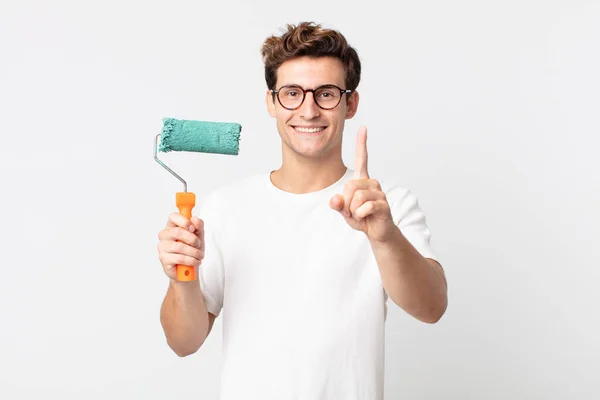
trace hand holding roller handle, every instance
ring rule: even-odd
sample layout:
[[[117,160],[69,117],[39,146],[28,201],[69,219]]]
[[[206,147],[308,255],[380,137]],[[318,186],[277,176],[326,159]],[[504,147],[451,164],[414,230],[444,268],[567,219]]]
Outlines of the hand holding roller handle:
[[[179,210],[181,215],[182,215],[190,221],[192,217],[192,210],[195,205],[195,194],[190,192],[178,192],[176,195],[176,204]],[[176,266],[177,270],[177,279],[180,281],[191,281],[196,280],[196,276],[195,267],[186,265],[179,264]]]
[[[205,246],[204,243],[204,226],[203,221],[196,217],[189,218],[181,213],[174,212],[169,217],[166,227],[158,233],[159,241],[158,248],[159,258],[165,273],[170,279],[178,281],[190,281],[195,280],[197,276],[196,271],[204,257]],[[184,205],[180,209],[187,214],[186,208],[191,212],[192,208]],[[193,274],[185,275],[185,271],[191,269]]]

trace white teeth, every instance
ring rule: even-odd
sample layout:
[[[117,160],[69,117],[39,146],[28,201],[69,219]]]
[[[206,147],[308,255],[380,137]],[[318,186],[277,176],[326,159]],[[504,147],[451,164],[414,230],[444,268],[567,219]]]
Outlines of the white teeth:
[[[309,128],[295,127],[296,130],[300,132],[307,133],[316,133],[321,131],[325,129],[324,127],[314,128]]]

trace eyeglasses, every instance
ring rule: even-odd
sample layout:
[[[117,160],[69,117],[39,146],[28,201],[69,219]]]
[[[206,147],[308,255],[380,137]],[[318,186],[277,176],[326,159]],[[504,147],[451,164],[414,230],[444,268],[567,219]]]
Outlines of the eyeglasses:
[[[287,85],[282,87],[278,90],[271,90],[273,96],[276,96],[281,106],[288,110],[296,110],[302,105],[308,92],[312,92],[315,103],[321,108],[326,110],[330,110],[338,106],[341,100],[343,94],[349,94],[353,91],[348,89],[344,90],[334,85],[327,84],[329,85],[323,85],[315,89],[304,89],[297,85]]]

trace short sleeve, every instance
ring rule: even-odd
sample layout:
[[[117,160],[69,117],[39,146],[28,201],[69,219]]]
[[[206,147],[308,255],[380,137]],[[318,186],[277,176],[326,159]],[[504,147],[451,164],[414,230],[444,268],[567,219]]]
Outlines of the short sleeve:
[[[220,314],[223,305],[224,285],[224,269],[223,260],[219,230],[219,220],[215,197],[214,195],[209,195],[204,201],[199,209],[198,216],[204,223],[204,230],[205,252],[204,258],[200,264],[198,277],[205,302],[208,311],[216,316]]]
[[[390,190],[386,196],[390,205],[392,216],[396,225],[397,225],[404,236],[423,257],[433,259],[439,262],[430,242],[431,240],[431,233],[426,221],[426,217],[419,204],[417,198],[410,190],[397,187]]]

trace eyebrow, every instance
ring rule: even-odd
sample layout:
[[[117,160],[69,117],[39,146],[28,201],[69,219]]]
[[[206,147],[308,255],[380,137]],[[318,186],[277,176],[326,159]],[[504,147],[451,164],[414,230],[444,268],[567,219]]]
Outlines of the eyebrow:
[[[340,86],[334,83],[323,83],[325,84],[321,84],[317,85],[314,87],[315,89],[319,87],[326,86],[334,86],[338,87]],[[297,86],[303,88],[303,86],[299,84],[295,83],[288,83],[281,85],[280,88],[282,87],[289,86]]]

